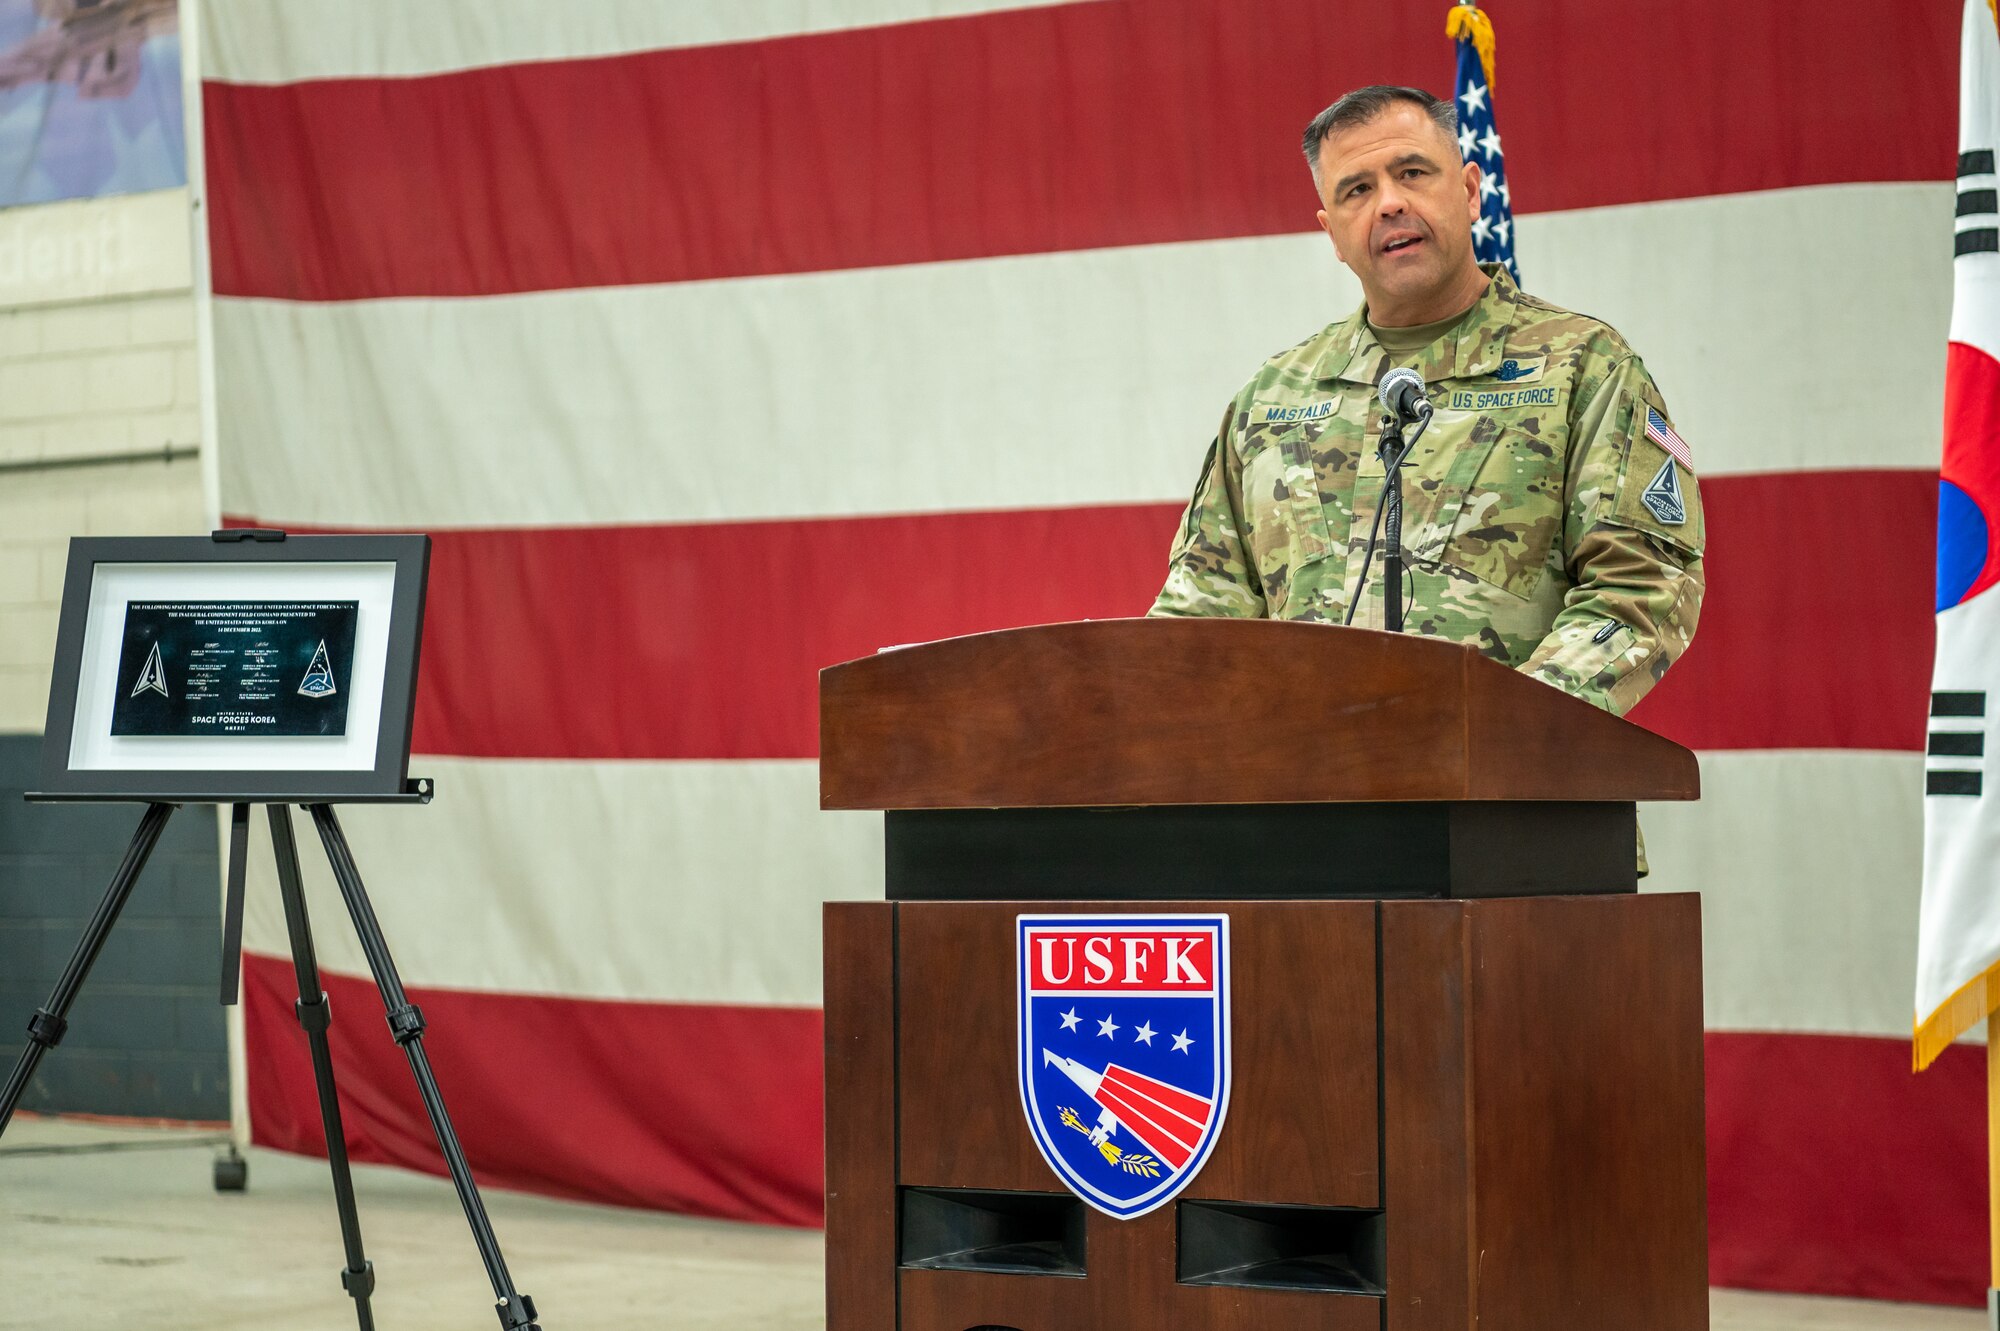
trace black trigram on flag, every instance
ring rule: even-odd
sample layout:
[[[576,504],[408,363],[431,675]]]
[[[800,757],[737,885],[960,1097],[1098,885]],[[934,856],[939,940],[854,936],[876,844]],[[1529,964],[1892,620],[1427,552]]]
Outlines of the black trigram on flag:
[[[1986,695],[1983,691],[1941,691],[1931,694],[1931,725],[1927,741],[1926,795],[1978,797],[1982,792],[1982,773],[1985,735]]]
[[[1989,148],[1960,152],[1958,164],[1958,187],[1954,239],[1954,256],[2000,250],[2000,204],[1996,198],[1995,154]]]

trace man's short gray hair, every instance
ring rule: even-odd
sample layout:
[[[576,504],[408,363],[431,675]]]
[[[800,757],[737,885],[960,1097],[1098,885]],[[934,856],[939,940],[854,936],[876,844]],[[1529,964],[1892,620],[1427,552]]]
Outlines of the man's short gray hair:
[[[1458,122],[1454,105],[1420,88],[1392,85],[1372,85],[1350,91],[1312,119],[1303,134],[1303,150],[1316,185],[1320,182],[1320,152],[1325,138],[1333,132],[1359,126],[1372,120],[1398,103],[1408,103],[1422,108],[1449,139],[1457,140]]]

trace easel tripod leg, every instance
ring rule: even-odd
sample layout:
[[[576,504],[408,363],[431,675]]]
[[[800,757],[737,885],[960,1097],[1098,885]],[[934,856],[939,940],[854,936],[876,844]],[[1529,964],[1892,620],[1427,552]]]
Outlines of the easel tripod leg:
[[[324,803],[308,806],[385,1005],[393,1037],[404,1050],[494,1291],[499,1319],[505,1331],[538,1331],[533,1300],[516,1290],[421,1042],[425,1025],[420,1009],[410,1003],[332,807]]]
[[[375,1280],[372,1264],[365,1256],[327,1033],[330,1025],[330,1005],[322,987],[305,899],[296,843],[288,807],[276,803],[267,808],[299,995],[295,1011],[307,1035],[347,1263],[340,1281],[355,1302],[360,1331],[374,1331],[370,1299]]]
[[[0,1134],[4,1132],[43,1054],[60,1042],[67,1028],[67,1014],[159,839],[174,806],[166,803],[149,803],[123,859],[48,1003],[34,1014],[28,1025],[28,1039],[0,1095]]]

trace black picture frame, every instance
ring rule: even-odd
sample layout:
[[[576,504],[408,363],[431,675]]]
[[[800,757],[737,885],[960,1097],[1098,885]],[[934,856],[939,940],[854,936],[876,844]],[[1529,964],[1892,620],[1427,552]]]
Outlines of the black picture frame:
[[[190,803],[422,803],[430,798],[430,782],[409,780],[408,769],[431,542],[420,534],[298,535],[269,531],[230,530],[195,537],[80,537],[70,540],[42,752],[40,788],[26,794],[27,800]],[[394,565],[387,654],[373,770],[77,770],[70,761],[92,587],[98,564],[275,564],[366,563]]]

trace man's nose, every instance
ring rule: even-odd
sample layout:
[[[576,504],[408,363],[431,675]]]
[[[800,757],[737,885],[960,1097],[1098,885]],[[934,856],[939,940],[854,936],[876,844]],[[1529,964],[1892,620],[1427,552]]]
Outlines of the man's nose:
[[[1406,201],[1396,185],[1384,183],[1379,192],[1377,206],[1379,216],[1387,218],[1400,215],[1406,212]]]

